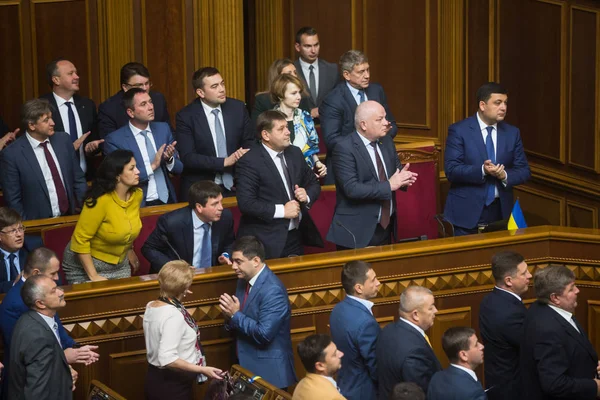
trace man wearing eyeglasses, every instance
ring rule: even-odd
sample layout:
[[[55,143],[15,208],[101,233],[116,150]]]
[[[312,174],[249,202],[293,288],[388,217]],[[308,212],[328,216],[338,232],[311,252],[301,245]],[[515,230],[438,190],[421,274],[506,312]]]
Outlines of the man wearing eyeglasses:
[[[22,223],[21,217],[18,212],[13,209],[6,207],[0,207],[0,293],[7,293],[21,272],[25,264],[27,252],[24,248],[25,229]]]
[[[107,100],[100,104],[98,111],[98,121],[100,137],[103,138],[110,133],[124,126],[128,125],[129,119],[126,109],[122,102],[124,93],[133,88],[143,89],[149,92],[154,108],[155,117],[153,122],[165,122],[170,124],[170,121],[165,98],[163,94],[151,90],[152,84],[149,71],[143,64],[136,62],[131,62],[126,64],[122,67],[120,72],[121,90]]]

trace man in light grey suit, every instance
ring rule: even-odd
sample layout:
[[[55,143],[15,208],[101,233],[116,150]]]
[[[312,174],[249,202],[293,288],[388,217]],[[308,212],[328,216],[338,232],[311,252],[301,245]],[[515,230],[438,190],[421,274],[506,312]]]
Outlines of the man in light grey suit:
[[[318,107],[326,96],[340,80],[340,78],[337,65],[319,58],[320,44],[317,31],[311,27],[303,27],[297,33],[295,39],[295,49],[300,58],[293,62],[297,70],[298,76],[305,84],[308,89],[310,94],[309,101],[311,116],[314,118],[319,118],[319,114]]]

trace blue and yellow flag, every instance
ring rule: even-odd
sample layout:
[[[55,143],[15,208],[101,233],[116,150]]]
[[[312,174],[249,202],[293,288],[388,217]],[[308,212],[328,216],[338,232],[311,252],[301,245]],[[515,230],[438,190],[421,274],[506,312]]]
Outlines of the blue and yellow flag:
[[[528,227],[527,226],[522,210],[519,203],[519,200],[517,199],[513,207],[510,218],[509,217],[507,228],[509,230],[514,230],[524,228]]]

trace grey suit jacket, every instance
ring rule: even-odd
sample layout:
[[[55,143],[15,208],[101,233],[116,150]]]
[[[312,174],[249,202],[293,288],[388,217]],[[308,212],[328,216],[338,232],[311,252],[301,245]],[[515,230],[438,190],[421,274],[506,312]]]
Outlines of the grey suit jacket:
[[[340,77],[337,65],[326,61],[320,58],[317,60],[319,71],[318,93],[316,103],[309,95],[308,100],[311,109],[319,106],[325,97],[335,86],[340,81]],[[308,77],[304,75],[299,60],[295,60],[294,64],[296,67],[298,76],[306,86],[308,93],[309,91],[308,86]]]

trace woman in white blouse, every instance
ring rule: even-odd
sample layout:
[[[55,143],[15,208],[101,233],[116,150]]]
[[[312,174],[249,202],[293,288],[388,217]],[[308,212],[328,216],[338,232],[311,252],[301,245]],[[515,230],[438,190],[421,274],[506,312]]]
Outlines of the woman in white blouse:
[[[221,379],[222,370],[207,366],[200,342],[200,334],[199,329],[195,321],[182,304],[183,299],[189,292],[193,277],[193,269],[186,261],[171,261],[163,266],[158,275],[158,279],[160,286],[160,299],[148,303],[144,316],[143,326],[149,366],[145,383],[145,391],[146,399],[188,400],[193,398],[193,381],[203,382],[208,378]]]

